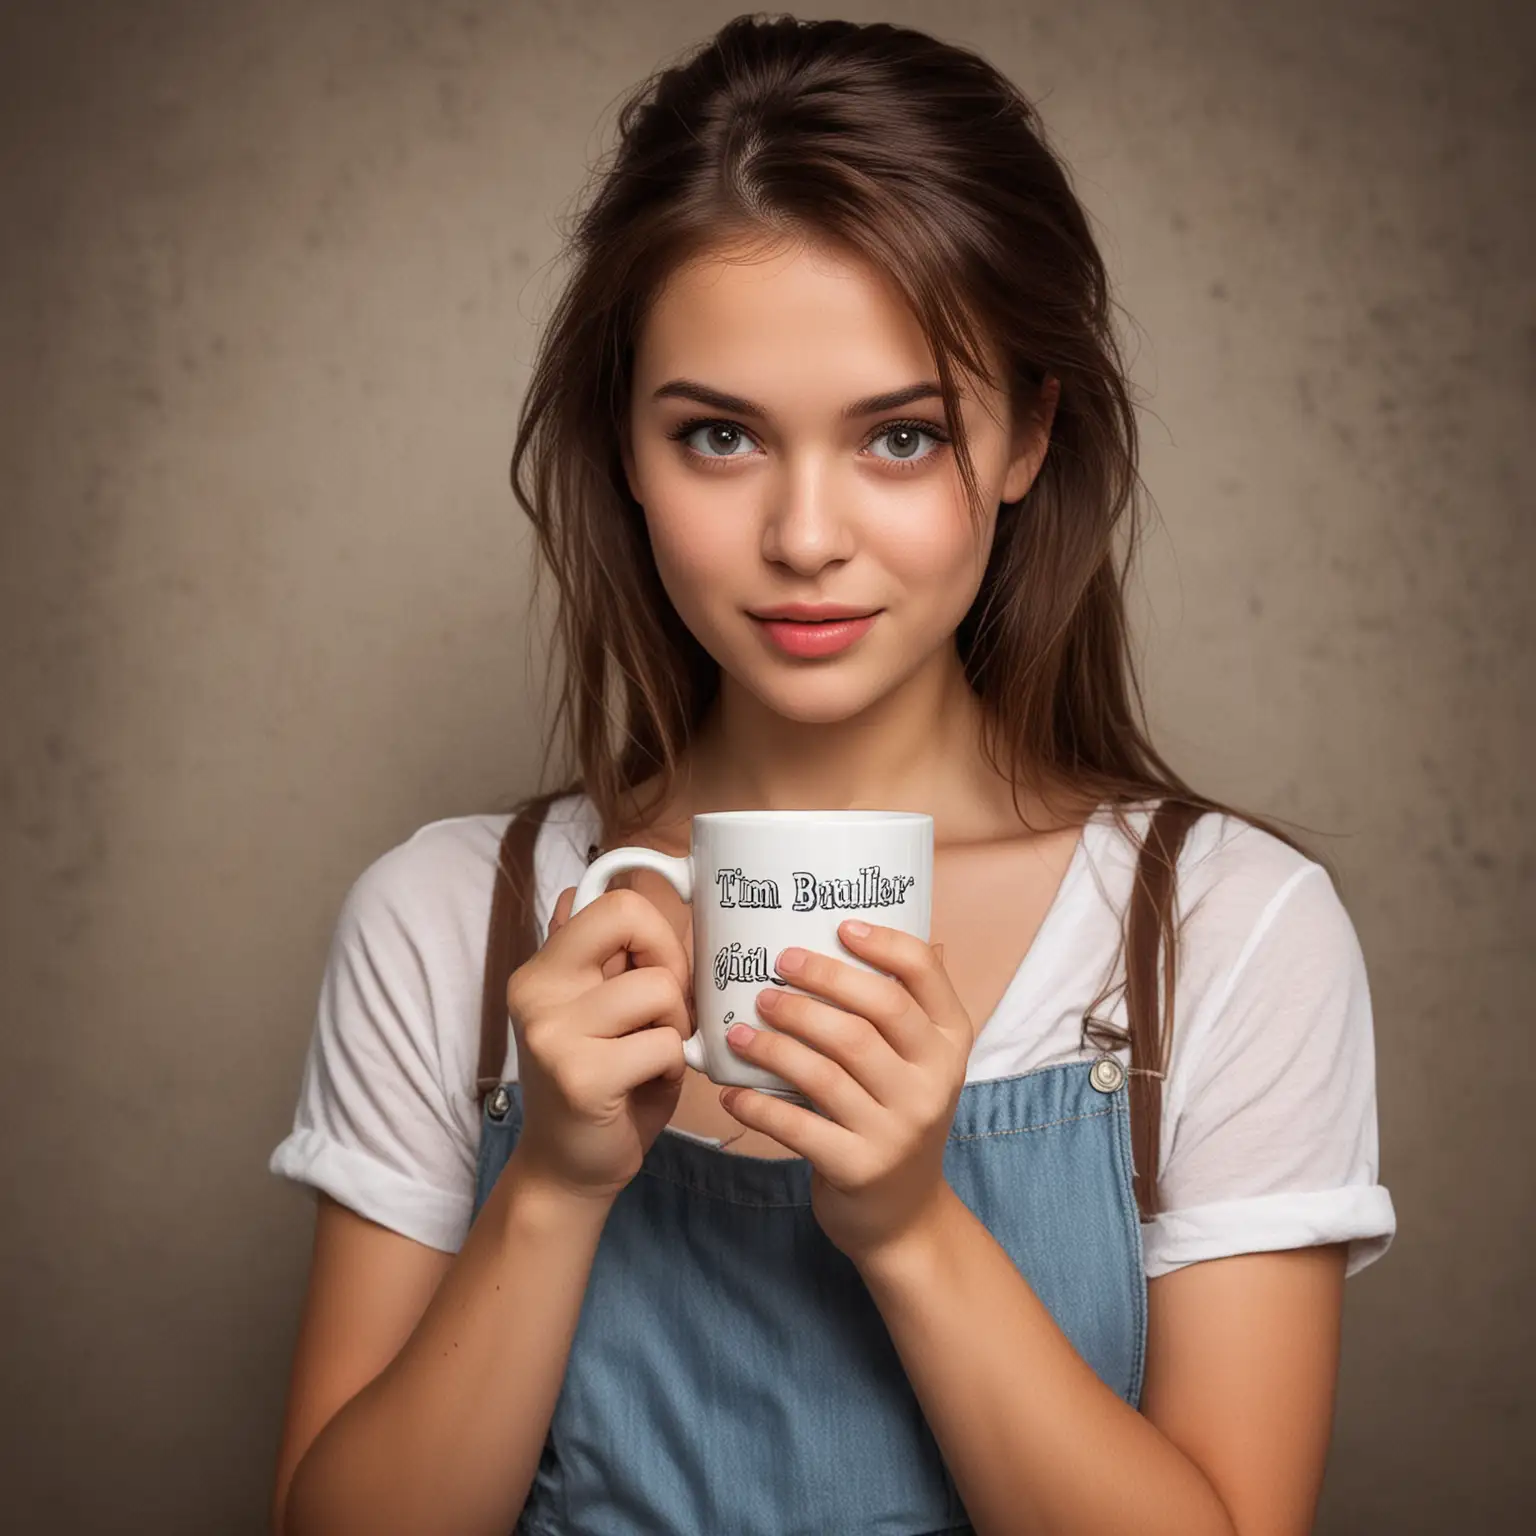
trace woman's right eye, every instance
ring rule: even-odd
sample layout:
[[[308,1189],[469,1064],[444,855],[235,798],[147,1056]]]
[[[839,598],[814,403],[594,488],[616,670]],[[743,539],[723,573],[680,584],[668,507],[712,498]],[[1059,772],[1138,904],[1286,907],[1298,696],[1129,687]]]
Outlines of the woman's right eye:
[[[730,421],[685,421],[668,435],[675,440],[681,440],[689,451],[703,458],[717,459],[748,456],[753,443],[741,427]],[[744,444],[748,446],[748,454],[735,451]]]

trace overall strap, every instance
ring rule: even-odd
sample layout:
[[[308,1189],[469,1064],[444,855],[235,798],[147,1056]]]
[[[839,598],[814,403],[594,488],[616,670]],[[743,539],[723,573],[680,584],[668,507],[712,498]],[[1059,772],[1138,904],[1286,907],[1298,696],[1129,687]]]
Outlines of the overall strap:
[[[500,1083],[507,1049],[509,1021],[505,994],[509,977],[540,945],[535,908],[534,844],[551,801],[543,796],[511,817],[500,845],[491,904],[484,975],[480,1040],[476,1084],[477,1105]]]
[[[1135,1168],[1134,1185],[1142,1220],[1157,1212],[1157,1182],[1163,1089],[1171,1048],[1177,945],[1164,952],[1162,999],[1158,999],[1159,915],[1171,913],[1178,854],[1190,827],[1203,813],[1201,807],[1164,799],[1153,815],[1141,850],[1131,899],[1126,944],[1125,994],[1130,1051],[1130,1119]]]

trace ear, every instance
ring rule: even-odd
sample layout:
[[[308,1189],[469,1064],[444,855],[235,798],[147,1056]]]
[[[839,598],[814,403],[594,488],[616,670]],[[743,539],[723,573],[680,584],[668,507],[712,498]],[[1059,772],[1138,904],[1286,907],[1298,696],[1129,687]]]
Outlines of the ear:
[[[1034,481],[1045,458],[1060,392],[1060,380],[1048,375],[1041,386],[1035,399],[1021,414],[1014,432],[1013,456],[1009,464],[1000,498],[1004,502],[1015,502],[1025,495]]]

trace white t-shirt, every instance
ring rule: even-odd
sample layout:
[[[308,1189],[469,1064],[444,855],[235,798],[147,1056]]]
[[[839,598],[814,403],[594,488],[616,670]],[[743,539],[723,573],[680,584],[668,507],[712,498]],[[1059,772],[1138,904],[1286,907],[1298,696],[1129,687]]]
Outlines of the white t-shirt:
[[[1146,1275],[1152,1278],[1201,1259],[1347,1240],[1350,1275],[1382,1255],[1396,1230],[1391,1196],[1379,1182],[1373,1017],[1357,935],[1325,869],[1268,834],[1232,817],[1210,813],[1191,827],[1179,859],[1176,916],[1184,925],[1178,959],[1172,1056],[1164,1089],[1159,1175],[1163,1211],[1142,1227]],[[368,865],[343,900],[322,982],[293,1128],[270,1157],[272,1172],[317,1187],[365,1217],[437,1249],[456,1253],[467,1235],[481,1119],[474,1093],[489,912],[497,856],[507,814],[456,816],[430,823]],[[988,1080],[1095,1054],[1081,1043],[1081,1019],[1113,968],[1137,852],[1103,808],[1090,820],[1044,922],[991,1017],[981,1025],[967,1067],[967,1081]],[[543,935],[561,890],[578,882],[599,831],[596,809],[585,795],[569,795],[552,805],[535,846],[536,917]],[[1123,988],[1098,1014],[1125,1028]],[[1128,813],[1138,839],[1151,813],[1144,806]],[[510,1031],[505,1079],[516,1080],[516,1054]]]

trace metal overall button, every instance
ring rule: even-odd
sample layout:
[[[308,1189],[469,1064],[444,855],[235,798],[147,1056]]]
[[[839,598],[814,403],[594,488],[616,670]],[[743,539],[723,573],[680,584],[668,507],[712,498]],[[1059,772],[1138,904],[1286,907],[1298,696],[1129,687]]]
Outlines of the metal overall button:
[[[505,1086],[498,1086],[491,1095],[488,1106],[488,1112],[491,1119],[499,1122],[505,1119],[510,1108],[511,1098]]]
[[[1125,1068],[1116,1057],[1107,1055],[1096,1059],[1090,1071],[1090,1082],[1095,1089],[1104,1093],[1111,1093],[1120,1088],[1126,1077]]]

